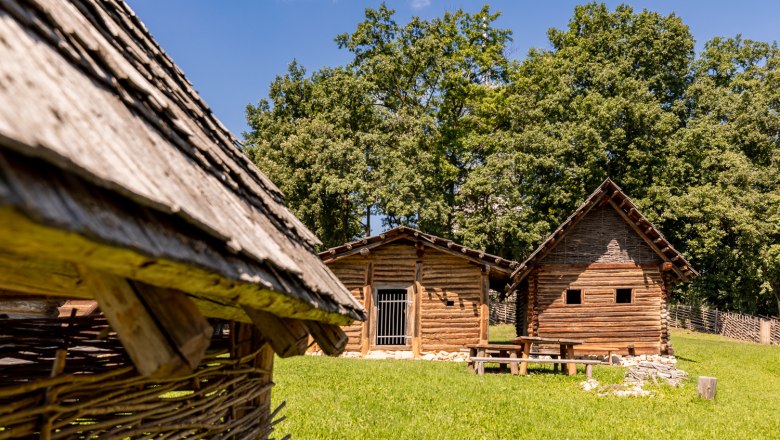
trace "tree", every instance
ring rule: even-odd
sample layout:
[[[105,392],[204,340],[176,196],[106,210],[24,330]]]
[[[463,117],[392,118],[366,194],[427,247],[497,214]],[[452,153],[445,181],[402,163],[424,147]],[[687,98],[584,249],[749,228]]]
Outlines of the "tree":
[[[702,276],[674,291],[678,298],[751,313],[771,313],[780,306],[780,54],[776,45],[735,38],[714,38],[695,59],[693,36],[679,17],[594,3],[576,7],[567,28],[549,30],[550,50],[532,49],[524,60],[512,63],[503,55],[512,33],[493,27],[497,16],[486,7],[473,15],[460,10],[429,21],[415,18],[403,26],[393,21],[394,12],[384,6],[366,10],[366,19],[351,33],[338,36],[336,42],[354,55],[348,66],[323,69],[309,76],[296,63],[271,86],[270,100],[248,108],[247,154],[285,191],[289,205],[328,244],[342,243],[370,230],[370,212],[385,216],[385,226],[412,225],[512,259],[523,259],[608,176],[619,183],[643,211],[692,262]]]
[[[602,4],[577,6],[567,29],[549,31],[551,50],[531,50],[527,58],[511,72],[508,86],[486,92],[492,97],[474,103],[475,113],[483,122],[473,134],[474,142],[486,144],[493,140],[485,165],[472,173],[463,186],[461,203],[472,208],[459,219],[466,226],[461,233],[465,240],[513,258],[523,258],[595,188],[608,176],[619,182],[629,193],[642,200],[666,164],[669,146],[666,140],[684,124],[682,99],[689,76],[689,66],[693,56],[693,39],[687,27],[674,15],[665,17],[653,12],[634,13],[630,7],[621,4],[613,13]]]
[[[686,124],[670,141],[677,165],[664,178],[678,187],[656,188],[657,193],[666,207],[660,218],[666,230],[675,231],[679,241],[686,241],[689,254],[700,268],[703,275],[683,292],[686,298],[752,313],[771,313],[778,293],[776,278],[776,247],[780,240],[780,218],[778,210],[780,199],[780,117],[780,89],[779,53],[776,46],[737,38],[716,38],[706,44],[700,59],[692,65],[693,80],[686,92]]]
[[[470,14],[460,10],[429,21],[415,18],[405,25],[400,25],[393,20],[394,11],[383,5],[377,10],[366,9],[366,18],[352,34],[340,34],[336,40],[340,47],[345,48],[355,55],[348,68],[373,85],[373,100],[380,108],[383,124],[378,128],[385,135],[379,151],[377,171],[383,184],[378,191],[378,210],[386,216],[387,225],[407,224],[423,228],[433,233],[449,235],[454,227],[454,213],[457,209],[456,195],[471,167],[469,150],[463,146],[463,138],[468,130],[466,104],[477,85],[505,82],[508,62],[503,53],[510,36],[509,31],[492,27],[499,14],[492,14],[487,6],[477,13]]]
[[[362,220],[374,202],[376,188],[374,175],[372,127],[376,124],[376,116],[369,98],[369,84],[344,68],[324,69],[307,78],[303,68],[293,61],[285,75],[278,77],[271,86],[269,96],[274,106],[264,99],[256,106],[247,106],[247,119],[252,131],[245,133],[245,152],[283,191],[287,203],[298,217],[321,238],[326,246],[336,245],[350,240],[364,232]]]

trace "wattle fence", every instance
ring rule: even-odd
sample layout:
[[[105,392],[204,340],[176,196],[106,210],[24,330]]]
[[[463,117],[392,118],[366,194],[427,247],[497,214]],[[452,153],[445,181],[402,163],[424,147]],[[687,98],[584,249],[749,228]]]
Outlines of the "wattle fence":
[[[737,313],[720,311],[712,308],[683,305],[669,305],[669,323],[670,327],[682,328],[698,332],[716,334],[737,339],[776,345],[780,345],[780,318],[761,317]]]
[[[502,301],[499,301],[498,294],[491,291],[489,306],[489,322],[491,325],[500,324],[515,324],[516,308],[515,295],[509,297]]]

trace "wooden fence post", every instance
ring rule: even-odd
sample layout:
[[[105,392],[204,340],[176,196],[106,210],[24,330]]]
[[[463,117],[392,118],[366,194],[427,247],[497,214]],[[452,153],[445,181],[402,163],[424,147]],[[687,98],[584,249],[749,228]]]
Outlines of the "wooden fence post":
[[[697,395],[701,398],[707,400],[714,400],[716,395],[716,389],[717,379],[714,377],[701,376],[698,378]]]
[[[770,344],[771,340],[771,320],[761,319],[760,324],[760,333],[759,342],[763,344]]]

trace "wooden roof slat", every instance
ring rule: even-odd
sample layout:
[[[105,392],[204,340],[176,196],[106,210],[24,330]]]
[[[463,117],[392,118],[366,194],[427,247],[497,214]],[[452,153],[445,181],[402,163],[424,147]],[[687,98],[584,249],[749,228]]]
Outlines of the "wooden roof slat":
[[[113,0],[8,0],[0,4],[0,77],[18,79],[0,82],[0,149],[43,160],[100,188],[113,192],[130,203],[177,217],[195,227],[198,234],[221,242],[222,247],[247,262],[269,268],[263,273],[246,273],[246,279],[259,279],[275,272],[281,279],[273,284],[285,287],[287,277],[296,277],[308,292],[301,307],[351,310],[354,317],[361,317],[363,308],[313,253],[318,240],[285,206],[280,190],[258,170],[237,147],[238,142],[214,116],[179,69],[164,52],[125,3]],[[149,248],[138,250],[152,254],[161,252],[150,239]]]
[[[365,237],[359,240],[331,248],[320,253],[320,258],[327,262],[333,261],[353,255],[364,249],[369,249],[405,238],[412,237],[425,245],[448,253],[466,258],[480,264],[486,264],[501,272],[509,273],[516,266],[517,262],[486,253],[484,251],[472,249],[441,237],[434,236],[409,227],[400,226],[373,236]]]

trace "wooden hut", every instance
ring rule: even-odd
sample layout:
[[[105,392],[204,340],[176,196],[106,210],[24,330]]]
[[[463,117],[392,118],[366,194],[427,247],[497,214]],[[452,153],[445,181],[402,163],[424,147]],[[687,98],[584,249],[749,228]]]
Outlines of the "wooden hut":
[[[321,258],[365,307],[367,311],[367,320],[344,328],[349,338],[347,350],[366,353],[370,350],[410,350],[417,357],[423,352],[458,351],[467,344],[487,342],[489,321],[488,296],[490,288],[504,292],[512,271],[517,263],[454,243],[450,240],[438,237],[407,227],[397,227],[384,233],[332,248],[319,254]]]
[[[599,353],[606,350],[627,352],[632,346],[637,353],[654,354],[672,352],[669,340],[667,307],[671,283],[688,281],[698,274],[656,227],[643,216],[634,204],[613,181],[608,179],[520,265],[513,275],[513,291],[518,291],[518,334],[555,338],[581,339],[586,343],[576,349],[582,353]]]
[[[364,309],[313,252],[319,241],[284,205],[282,193],[240,152],[237,141],[218,121],[181,72],[124,2],[118,0],[11,0],[0,2],[0,262],[0,297],[38,301],[97,300],[102,316],[75,316],[61,320],[4,320],[0,331],[0,437],[83,438],[177,437],[264,438],[271,428],[270,394],[273,353],[288,356],[305,353],[310,334],[328,354],[339,354],[347,340],[339,327],[364,318]],[[214,329],[206,318],[223,320]]]

